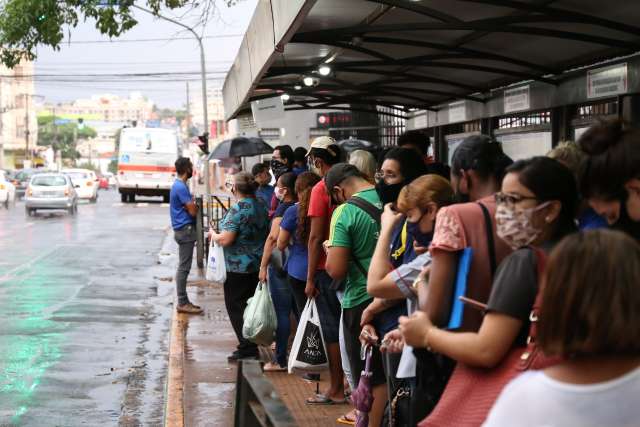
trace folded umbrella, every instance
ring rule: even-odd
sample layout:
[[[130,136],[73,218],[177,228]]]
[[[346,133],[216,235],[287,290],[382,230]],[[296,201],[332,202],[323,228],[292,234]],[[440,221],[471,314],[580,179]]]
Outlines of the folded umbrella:
[[[249,157],[264,154],[268,154],[273,152],[273,148],[260,138],[254,137],[235,137],[235,138],[222,141],[213,149],[208,158],[209,160],[214,159],[227,159],[237,157]]]
[[[372,374],[370,366],[371,360],[372,350],[371,346],[367,346],[365,350],[365,369],[362,371],[357,388],[352,393],[351,398],[358,413],[356,423],[356,427],[367,427],[369,422],[369,414],[374,399],[372,394],[371,379]]]

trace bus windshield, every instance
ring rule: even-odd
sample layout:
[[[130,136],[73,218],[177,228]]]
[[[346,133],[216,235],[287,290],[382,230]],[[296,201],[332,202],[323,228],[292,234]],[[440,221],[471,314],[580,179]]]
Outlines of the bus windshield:
[[[175,133],[169,132],[142,130],[129,130],[122,133],[119,150],[126,153],[147,152],[177,154],[177,146],[178,142]]]

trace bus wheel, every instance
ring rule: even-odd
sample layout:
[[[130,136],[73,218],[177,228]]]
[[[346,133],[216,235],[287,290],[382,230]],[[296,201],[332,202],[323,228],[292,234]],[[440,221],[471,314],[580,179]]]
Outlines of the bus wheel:
[[[131,193],[133,194],[129,194],[129,202],[131,203],[135,203],[135,194]]]
[[[122,193],[120,194],[121,196],[121,202],[123,203],[127,203],[128,199],[128,195],[126,193]]]
[[[163,202],[165,203],[169,203],[170,201],[170,196],[168,195],[163,195]]]

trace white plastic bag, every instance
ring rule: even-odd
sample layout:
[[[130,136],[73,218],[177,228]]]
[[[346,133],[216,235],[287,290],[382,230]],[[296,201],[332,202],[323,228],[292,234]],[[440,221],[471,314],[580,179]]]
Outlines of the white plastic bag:
[[[301,374],[322,371],[329,368],[327,353],[318,312],[314,299],[308,299],[300,319],[289,358],[288,369],[289,374],[295,372]]]
[[[226,279],[226,268],[223,248],[218,244],[211,240],[209,248],[209,252],[207,261],[206,280],[219,283],[224,283]]]
[[[254,295],[247,302],[247,306],[243,314],[243,327],[242,329],[243,337],[252,342],[259,345],[268,346],[273,342],[277,326],[277,319],[275,310],[269,290],[267,282],[259,282]]]

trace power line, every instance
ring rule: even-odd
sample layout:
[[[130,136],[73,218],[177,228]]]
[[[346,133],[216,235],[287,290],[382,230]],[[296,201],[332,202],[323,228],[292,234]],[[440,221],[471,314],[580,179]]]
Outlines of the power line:
[[[43,66],[73,65],[144,65],[167,64],[199,64],[199,61],[156,61],[134,62],[130,61],[124,62],[115,62],[111,61],[107,62],[83,61],[48,62],[42,62],[36,61],[35,63],[36,67]],[[221,60],[219,61],[214,60],[210,61],[207,61],[207,64],[229,64],[235,62],[232,60]]]
[[[46,77],[138,77],[169,76],[192,75],[199,75],[202,73],[198,71],[174,71],[172,72],[162,72],[152,73],[148,72],[142,73],[101,73],[83,74],[79,73],[69,74],[28,74],[0,75],[1,78],[9,78],[20,79]],[[226,74],[226,71],[218,70],[220,71],[215,71],[207,72],[207,74]]]
[[[174,37],[170,38],[159,38],[137,39],[123,39],[101,40],[66,40],[61,42],[61,44],[95,44],[118,43],[134,43],[157,42],[163,42],[181,40],[194,40],[194,37]],[[245,34],[229,34],[225,35],[221,35],[203,36],[202,39],[217,39],[230,38],[243,37]]]

